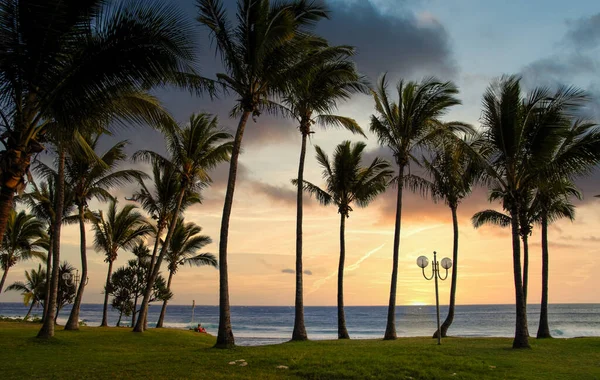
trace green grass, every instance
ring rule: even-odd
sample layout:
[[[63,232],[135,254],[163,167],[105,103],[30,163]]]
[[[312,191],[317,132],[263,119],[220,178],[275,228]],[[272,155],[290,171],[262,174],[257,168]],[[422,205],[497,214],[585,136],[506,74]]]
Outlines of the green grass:
[[[440,347],[432,338],[402,338],[395,341],[365,340],[300,342],[258,347],[239,347],[229,350],[213,349],[214,337],[189,331],[166,329],[153,329],[141,334],[135,334],[124,328],[105,328],[83,327],[79,332],[68,332],[57,329],[56,337],[48,341],[35,338],[39,325],[28,323],[0,322],[0,379],[39,378],[76,379],[85,378],[152,378],[261,379],[298,378],[303,379],[562,379],[600,379],[600,338],[554,339],[539,341],[531,338],[532,350],[511,350],[511,339],[497,338],[447,338]],[[248,362],[247,366],[231,365],[227,363],[242,359]],[[277,369],[282,364],[289,369]]]

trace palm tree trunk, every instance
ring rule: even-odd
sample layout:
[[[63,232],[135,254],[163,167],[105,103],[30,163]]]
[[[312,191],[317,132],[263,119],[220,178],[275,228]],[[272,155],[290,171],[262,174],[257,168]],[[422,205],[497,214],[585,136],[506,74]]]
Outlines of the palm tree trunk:
[[[245,110],[240,119],[234,140],[230,162],[228,181],[221,223],[219,249],[219,324],[216,348],[229,348],[235,346],[235,341],[231,326],[229,297],[228,280],[227,251],[229,226],[237,173],[238,162],[244,130],[251,111]]]
[[[459,230],[457,216],[457,206],[456,205],[449,207],[451,208],[453,224],[453,263],[451,283],[450,297],[448,315],[440,328],[441,330],[442,337],[447,337],[447,331],[452,324],[455,313],[456,292],[458,271],[457,272],[458,261]],[[437,330],[433,337],[437,338],[439,332]]]
[[[48,285],[51,281],[51,276],[53,255],[52,252],[53,240],[51,231],[53,230],[53,223],[50,227],[50,231],[49,235],[50,239],[50,244],[47,257],[46,264],[46,284],[45,288],[46,288],[44,299],[43,309],[42,324],[45,322],[46,317],[48,314],[48,309],[50,294],[50,288]]]
[[[147,317],[148,308],[154,282],[158,276],[163,259],[168,249],[176,224],[179,213],[185,193],[186,188],[182,188],[178,196],[177,202],[169,226],[168,231],[162,246],[155,265],[153,269],[145,290],[137,321],[133,331],[136,332],[143,332],[145,321]]]
[[[158,322],[157,323],[156,328],[162,328],[163,326],[164,320],[166,313],[166,309],[168,301],[169,300],[164,300],[162,306],[161,311]],[[173,271],[170,271],[167,284],[167,292],[169,292],[173,275]]]
[[[397,203],[395,223],[395,228],[393,254],[393,263],[391,280],[389,304],[388,311],[386,329],[384,336],[384,340],[393,340],[397,338],[395,320],[396,293],[398,272],[399,250],[401,226],[402,198],[404,171],[404,165],[399,165],[397,197]]]
[[[160,237],[164,228],[164,224],[161,223],[158,227],[154,246],[150,264],[148,274],[146,285],[150,283],[150,279],[153,272],[156,261],[156,257],[158,252],[158,248],[160,243]],[[136,312],[135,309],[135,305],[137,305],[138,296],[136,294],[136,299],[133,312],[132,321],[132,326],[134,325]],[[147,330],[147,310],[146,315],[143,322],[143,330]]]
[[[79,286],[70,314],[69,318],[65,326],[65,330],[79,330],[79,313],[83,295],[86,284],[87,274],[87,265],[86,242],[85,219],[84,215],[85,211],[83,205],[79,205],[79,211],[80,243],[80,250],[82,270]]]
[[[295,305],[295,314],[294,327],[292,336],[292,340],[297,341],[303,341],[308,339],[304,319],[303,288],[303,264],[302,260],[303,240],[303,175],[305,162],[307,138],[307,134],[302,132],[302,141],[297,180],[298,181],[297,192],[297,210],[296,233],[296,282]]]
[[[4,186],[0,186],[0,241],[2,241],[6,228],[9,216],[14,204],[14,195],[15,189]]]
[[[350,339],[346,326],[345,315],[344,311],[343,288],[343,280],[345,260],[345,223],[346,215],[341,213],[340,228],[340,256],[338,270],[338,285],[337,294],[338,328],[338,339]]]
[[[529,262],[528,237],[528,235],[526,234],[522,236],[523,248],[523,295],[524,299],[525,315],[527,312],[527,298],[528,284]],[[528,325],[527,327],[527,336],[529,336]]]
[[[548,286],[549,274],[549,261],[548,238],[548,219],[547,214],[544,210],[541,217],[542,253],[542,293],[540,311],[540,318],[537,336],[538,339],[545,338],[551,338],[548,320],[548,296],[549,290]]]
[[[519,225],[518,212],[517,207],[512,206],[510,211],[512,235],[513,257],[513,264],[515,288],[516,312],[516,317],[515,336],[513,342],[513,348],[529,348],[528,338],[527,319],[523,289],[521,268],[520,251]]]
[[[9,268],[6,268],[3,273],[2,278],[0,281],[0,294],[2,291],[3,287],[6,280]]]
[[[52,274],[49,289],[49,297],[47,309],[47,315],[43,324],[37,336],[39,338],[50,338],[54,336],[54,322],[56,314],[55,311],[57,304],[59,274],[60,256],[60,250],[61,230],[63,217],[64,201],[65,154],[65,150],[62,143],[59,147],[58,172],[58,177],[56,185],[55,213],[54,224],[54,229],[52,235],[52,247],[53,253]]]
[[[120,327],[120,323],[122,318],[123,313],[124,312],[120,311],[118,320],[116,324],[116,327]]]
[[[26,321],[28,319],[35,304],[34,300],[33,302],[32,300],[31,305],[26,315],[23,319],[23,321]]]
[[[103,308],[103,314],[102,321],[100,327],[108,327],[108,315],[107,317],[108,309],[108,301],[111,284],[110,281],[114,261],[109,259],[109,263],[106,282],[105,287],[105,292]]]

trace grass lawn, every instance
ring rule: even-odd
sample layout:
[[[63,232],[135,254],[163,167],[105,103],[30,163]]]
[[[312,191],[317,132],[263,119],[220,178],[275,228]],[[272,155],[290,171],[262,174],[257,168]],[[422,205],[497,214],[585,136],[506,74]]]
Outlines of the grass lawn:
[[[236,378],[263,379],[297,378],[308,379],[567,379],[600,379],[600,338],[554,339],[539,341],[531,338],[532,350],[511,350],[511,339],[497,338],[447,338],[439,347],[432,338],[402,338],[395,341],[367,340],[332,341],[315,341],[256,347],[239,347],[229,350],[213,349],[214,337],[189,331],[166,329],[153,329],[141,334],[134,334],[127,328],[110,328],[84,327],[79,332],[67,332],[58,327],[55,339],[43,342],[34,337],[41,325],[0,321],[0,379],[42,378],[78,379],[101,378],[167,378],[171,379],[184,378],[228,379]],[[233,365],[228,363],[242,359],[248,364],[242,367],[241,361]]]

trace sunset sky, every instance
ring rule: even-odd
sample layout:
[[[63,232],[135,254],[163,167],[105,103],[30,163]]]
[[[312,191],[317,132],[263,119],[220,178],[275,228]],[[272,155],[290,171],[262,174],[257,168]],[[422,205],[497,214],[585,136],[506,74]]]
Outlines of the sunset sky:
[[[460,120],[479,126],[482,93],[491,80],[503,74],[521,73],[526,90],[538,85],[574,84],[588,90],[594,99],[587,111],[600,120],[600,13],[592,1],[523,1],[433,0],[411,1],[393,0],[329,0],[332,19],[321,23],[316,30],[334,44],[356,45],[358,69],[373,82],[386,71],[393,85],[400,78],[416,80],[433,75],[457,83],[463,104],[452,109],[445,119]],[[250,121],[245,134],[229,235],[229,265],[230,297],[232,305],[294,305],[295,223],[295,191],[289,180],[296,177],[300,146],[300,134],[291,120],[261,116],[256,123]],[[600,197],[600,172],[579,182],[586,199],[578,203],[576,222],[561,221],[550,227],[550,303],[600,302],[593,289],[600,289],[600,231]],[[391,189],[365,209],[355,207],[346,224],[345,305],[387,305],[391,272],[396,189]],[[491,226],[475,230],[469,221],[474,212],[499,205],[488,203],[486,189],[477,189],[459,207],[460,238],[458,304],[514,303],[510,231]],[[424,280],[415,258],[437,251],[440,258],[452,255],[452,227],[450,209],[405,191],[397,301],[399,305],[434,304],[433,284]],[[335,207],[322,207],[306,195],[304,229],[305,305],[336,305],[336,280],[339,250],[339,216]],[[206,268],[182,268],[173,279],[174,304],[218,304],[218,270]],[[218,239],[228,165],[223,165],[213,173],[214,185],[204,193],[205,203],[186,210],[186,221],[197,222],[214,241],[205,251],[218,255]],[[215,101],[193,97],[184,92],[163,90],[157,93],[178,121],[185,122],[192,112],[218,113],[221,125],[233,132],[238,120],[227,118],[235,97]],[[305,179],[322,185],[321,170],[315,159],[314,144],[330,153],[343,140],[357,141],[362,138],[340,130],[318,130],[311,137],[307,155]],[[93,251],[91,228],[88,229],[90,275],[83,302],[100,304],[107,267],[102,254]],[[148,127],[122,131],[104,141],[130,140],[129,153],[143,148],[164,151],[162,136]],[[339,114],[355,118],[366,132],[374,106],[370,96],[358,95],[339,107]],[[530,239],[531,249],[529,303],[540,303],[540,234],[536,229]],[[207,78],[222,70],[205,31],[198,23],[197,31],[201,71]],[[78,226],[64,227],[61,258],[80,268]],[[386,148],[380,148],[375,137],[367,132],[368,157],[391,156]],[[23,271],[38,265],[32,261],[11,267],[6,284],[23,279]],[[193,0],[175,0],[190,18],[196,14]],[[113,190],[123,206],[135,187]],[[0,302],[19,301],[23,298],[16,292],[0,294]],[[441,284],[441,303],[446,304],[450,281]],[[125,265],[131,254],[121,251],[115,267]],[[235,1],[227,0],[231,11]],[[91,208],[105,207],[94,202]]]

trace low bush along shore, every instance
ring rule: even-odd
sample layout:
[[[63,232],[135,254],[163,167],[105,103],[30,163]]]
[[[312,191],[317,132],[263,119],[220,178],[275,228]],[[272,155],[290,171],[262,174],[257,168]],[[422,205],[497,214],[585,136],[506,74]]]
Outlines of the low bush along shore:
[[[29,378],[196,378],[219,379],[243,378],[262,379],[293,378],[322,379],[358,379],[381,378],[408,379],[600,379],[600,338],[531,340],[532,350],[511,350],[511,339],[499,338],[447,338],[439,347],[432,338],[401,338],[395,341],[368,340],[314,341],[255,347],[239,347],[228,350],[213,349],[214,337],[189,331],[169,329],[152,329],[142,334],[136,334],[125,328],[106,328],[84,327],[78,332],[68,332],[58,328],[55,338],[45,341],[34,338],[40,325],[31,323],[0,322],[0,349],[2,360],[0,379]]]

